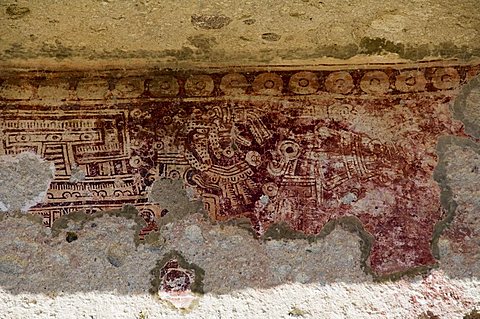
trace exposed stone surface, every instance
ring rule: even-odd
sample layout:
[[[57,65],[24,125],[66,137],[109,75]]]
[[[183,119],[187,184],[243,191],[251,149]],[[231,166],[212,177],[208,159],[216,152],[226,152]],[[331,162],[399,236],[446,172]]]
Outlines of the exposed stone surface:
[[[31,207],[44,201],[51,181],[53,179],[55,170],[53,163],[45,161],[33,152],[24,152],[15,156],[9,155],[5,155],[5,151],[1,149],[4,145],[0,145],[0,186],[1,184],[0,196],[0,211],[5,212],[9,211],[14,212],[20,211],[25,212]]]
[[[0,308],[7,319],[22,315],[45,318],[53,314],[65,313],[65,318],[94,317],[104,318],[106,313],[114,313],[116,318],[132,318],[142,312],[152,318],[170,318],[178,316],[178,312],[144,294],[152,288],[151,282],[154,278],[151,273],[167,257],[171,259],[171,250],[173,246],[188,260],[204,271],[204,296],[197,300],[198,304],[185,317],[190,318],[205,318],[242,315],[253,318],[258,312],[264,313],[266,318],[290,318],[292,310],[303,311],[306,318],[340,318],[354,314],[359,318],[414,318],[428,311],[443,315],[439,318],[459,318],[479,305],[480,284],[474,278],[449,279],[442,271],[433,271],[423,278],[405,279],[392,283],[377,284],[364,274],[359,265],[360,254],[358,237],[340,228],[336,229],[323,240],[312,242],[305,240],[272,240],[261,242],[253,239],[250,233],[233,226],[213,226],[200,215],[196,214],[162,227],[160,233],[164,241],[136,245],[133,239],[138,227],[133,220],[105,215],[81,225],[74,221],[68,221],[68,227],[56,236],[50,234],[49,229],[27,216],[4,217],[0,225],[0,250],[3,257],[0,262],[0,280],[2,304],[6,306],[21,302],[23,307],[12,306]],[[206,242],[194,244],[183,239],[186,232],[191,231],[193,225],[200,228]],[[69,230],[78,234],[78,240],[69,243],[64,239]],[[115,267],[109,259],[113,253],[123,262]],[[42,306],[48,301],[49,308]],[[20,302],[14,298],[24,298]]]
[[[465,124],[465,131],[469,134],[477,138],[480,138],[480,107],[479,109],[480,101],[480,78],[478,77],[473,79],[466,85],[458,99],[456,99],[453,109],[454,111],[454,115],[459,119]]]
[[[184,182],[180,179],[174,179],[162,178],[156,180],[152,185],[148,195],[150,202],[158,203],[162,210],[157,221],[163,224],[170,222],[173,220],[182,218],[186,215],[198,212],[203,210],[203,205],[201,201],[194,198],[193,190],[184,188]]]
[[[440,251],[442,268],[452,277],[480,277],[480,219],[479,215],[480,207],[480,200],[478,194],[480,187],[480,176],[477,167],[480,167],[480,145],[465,139],[456,139],[451,142],[446,149],[445,157],[446,165],[446,178],[451,191],[451,195],[457,206],[453,220],[450,226],[442,236],[440,242]]]
[[[86,222],[66,219],[67,227],[51,235],[49,229],[42,227],[38,221],[30,217],[8,216],[1,222],[0,249],[2,256],[0,260],[0,286],[15,293],[32,292],[36,293],[73,292],[97,290],[124,293],[145,293],[150,285],[150,270],[171,251],[177,251],[186,261],[194,264],[205,272],[202,291],[209,293],[227,293],[248,287],[265,288],[288,282],[321,283],[341,281],[354,282],[369,280],[360,268],[360,244],[357,236],[339,227],[325,238],[312,242],[302,239],[292,241],[278,240],[259,241],[249,232],[234,226],[211,225],[202,215],[194,214],[182,220],[167,224],[161,228],[157,240],[139,244],[134,239],[138,228],[134,221],[106,214]],[[68,234],[75,234],[76,240],[68,240]]]

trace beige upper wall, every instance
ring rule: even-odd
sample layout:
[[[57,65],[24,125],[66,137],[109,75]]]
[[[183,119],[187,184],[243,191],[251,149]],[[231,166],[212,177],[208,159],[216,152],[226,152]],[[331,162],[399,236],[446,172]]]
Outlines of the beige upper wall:
[[[2,63],[23,63],[27,60],[76,61],[135,58],[169,62],[175,61],[217,63],[281,63],[287,61],[314,61],[326,56],[344,59],[359,54],[376,54],[395,53],[401,58],[416,60],[431,57],[458,57],[464,59],[480,55],[480,3],[476,0],[341,0],[300,0],[284,1],[262,0],[219,0],[207,1],[177,0],[152,1],[144,0],[30,0],[0,0],[0,59]]]

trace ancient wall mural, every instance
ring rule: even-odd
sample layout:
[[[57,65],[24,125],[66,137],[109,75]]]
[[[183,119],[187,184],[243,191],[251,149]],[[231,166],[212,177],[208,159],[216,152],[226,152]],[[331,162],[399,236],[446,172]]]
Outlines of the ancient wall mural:
[[[450,104],[462,84],[480,72],[480,65],[432,61],[418,64],[339,65],[209,68],[186,70],[163,70],[47,73],[38,71],[2,76],[0,90],[0,155],[15,155],[28,150],[55,164],[55,177],[43,202],[31,208],[28,212],[43,216],[45,225],[49,226],[61,216],[81,209],[89,213],[119,208],[126,204],[135,205],[148,224],[142,235],[156,229],[159,220],[172,213],[148,197],[154,180],[165,179],[183,180],[186,187],[194,191],[192,197],[201,199],[212,221],[226,221],[242,217],[249,220],[256,235],[260,237],[274,224],[284,223],[294,230],[307,235],[318,235],[327,222],[353,215],[374,238],[368,262],[374,274],[382,275],[405,271],[412,268],[432,265],[436,262],[431,250],[434,226],[447,216],[440,203],[441,189],[432,176],[438,160],[436,150],[438,138],[443,135],[466,136],[462,123],[453,119]]]

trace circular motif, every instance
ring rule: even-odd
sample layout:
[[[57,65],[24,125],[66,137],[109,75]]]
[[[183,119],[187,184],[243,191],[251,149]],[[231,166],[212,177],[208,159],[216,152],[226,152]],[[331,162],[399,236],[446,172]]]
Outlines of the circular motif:
[[[56,142],[61,141],[62,139],[62,135],[60,134],[47,134],[45,139],[47,140],[45,141]],[[85,133],[84,133],[80,135],[80,139],[83,140],[82,137]]]
[[[222,151],[222,154],[228,158],[232,158],[233,157],[235,153],[233,149],[234,148],[228,147],[226,148]]]
[[[171,124],[173,122],[173,118],[170,116],[166,115],[162,117],[162,124],[167,125]]]
[[[341,72],[336,72],[330,73],[327,77],[325,81],[325,86],[328,91],[333,93],[346,94],[350,93],[354,89],[354,85],[352,76],[348,72],[344,71],[339,71]]]
[[[328,113],[330,118],[339,121],[347,119],[350,115],[355,114],[354,108],[352,105],[348,104],[333,104],[328,107]]]
[[[86,79],[80,80],[77,84],[76,90],[76,94],[79,99],[90,100],[104,99],[110,92],[108,80],[104,79],[96,78],[91,79],[87,78]]]
[[[141,211],[140,212],[141,217],[146,221],[144,222],[151,223],[155,221],[155,214],[152,210],[148,209],[145,209]]]
[[[207,181],[212,182],[210,183],[217,184],[219,182],[221,177],[218,175],[213,175],[211,174],[207,176]]]
[[[258,152],[254,151],[248,151],[245,157],[246,162],[250,165],[256,167],[261,165],[261,156]]]
[[[405,92],[416,92],[425,90],[426,80],[422,71],[414,70],[410,71],[404,71],[397,75],[395,83],[395,87],[400,91]]]
[[[209,96],[213,92],[214,88],[214,81],[210,76],[206,75],[193,75],[186,80],[185,86],[185,90],[188,95],[195,96]]]
[[[116,89],[122,97],[129,98],[134,98],[139,96],[143,93],[144,89],[144,82],[142,79],[138,78],[123,78],[119,80],[118,80],[115,86]]]
[[[177,180],[181,178],[181,174],[180,173],[178,170],[173,170],[168,173],[169,180],[170,179]]]
[[[453,68],[438,68],[434,73],[432,79],[432,83],[435,88],[443,90],[447,89],[451,89],[459,85],[460,79],[458,72]]]
[[[237,73],[232,73],[225,75],[222,79],[220,84],[220,88],[225,94],[230,95],[236,95],[245,93],[246,89],[248,86],[248,82],[245,76],[241,74]]]
[[[281,95],[283,87],[283,82],[282,78],[278,75],[274,73],[262,73],[256,77],[252,85],[254,92],[258,94],[267,95]]]
[[[17,143],[18,142],[29,142],[30,140],[30,136],[25,134],[20,134],[16,136]]]
[[[319,87],[318,77],[312,72],[298,72],[291,76],[289,83],[289,88],[293,93],[300,94],[312,94],[316,93]]]
[[[130,116],[134,118],[141,118],[143,115],[143,111],[138,108],[136,108],[131,111],[130,112]]]
[[[177,80],[175,77],[166,75],[167,76],[163,76],[157,77],[149,81],[147,84],[149,92],[154,96],[176,96],[179,92],[179,85]]]
[[[129,165],[130,163],[131,167],[136,168],[140,167],[142,165],[142,161],[140,157],[138,156],[133,156],[129,161]]]
[[[275,184],[270,182],[268,183],[267,183],[262,186],[262,190],[264,194],[270,197],[273,197],[277,195],[278,193],[278,186]]]
[[[80,136],[80,140],[83,141],[89,141],[94,140],[94,135],[89,133],[82,133]]]
[[[296,143],[292,141],[286,140],[287,141],[282,141],[279,146],[279,150],[280,152],[286,160],[291,160],[295,159],[299,156],[300,152],[300,146]]]
[[[64,192],[63,191],[62,196],[64,199],[70,198],[72,197],[72,193],[67,191],[68,192]]]
[[[107,197],[107,192],[104,190],[100,190],[96,191],[94,190],[93,192],[96,196],[104,198]]]
[[[360,87],[365,93],[372,94],[382,94],[386,93],[389,89],[390,85],[389,78],[387,74],[381,71],[371,71],[366,73],[365,73],[360,82]]]

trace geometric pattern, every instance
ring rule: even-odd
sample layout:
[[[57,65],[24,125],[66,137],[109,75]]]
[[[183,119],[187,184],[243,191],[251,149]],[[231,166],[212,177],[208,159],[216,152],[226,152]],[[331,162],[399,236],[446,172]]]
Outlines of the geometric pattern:
[[[449,105],[461,85],[480,72],[478,65],[431,61],[413,64],[274,66],[227,67],[184,70],[134,70],[121,73],[106,71],[92,77],[74,71],[45,76],[27,72],[3,77],[0,81],[0,155],[32,151],[55,164],[56,174],[44,201],[30,209],[30,213],[43,215],[46,227],[61,216],[80,209],[90,213],[118,208],[127,203],[136,206],[148,224],[142,235],[156,228],[155,220],[162,218],[162,206],[148,201],[149,190],[154,181],[163,178],[183,180],[202,200],[211,219],[218,221],[241,217],[249,219],[255,232],[261,236],[273,224],[284,222],[293,229],[308,234],[318,234],[327,222],[346,216],[355,216],[374,238],[369,264],[378,275],[436,263],[430,248],[434,225],[445,217],[440,202],[440,189],[432,177],[437,162],[436,143],[441,135],[464,136],[463,126],[452,118]]]

